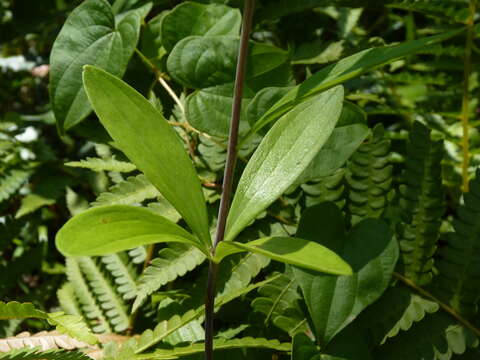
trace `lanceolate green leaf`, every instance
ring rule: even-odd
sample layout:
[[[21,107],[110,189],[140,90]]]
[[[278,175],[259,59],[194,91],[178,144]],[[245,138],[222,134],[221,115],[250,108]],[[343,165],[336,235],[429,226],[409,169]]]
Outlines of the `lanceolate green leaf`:
[[[167,51],[171,51],[175,44],[187,36],[196,35],[206,36],[223,35],[238,35],[241,23],[241,16],[239,10],[218,4],[210,4],[206,5],[188,1],[177,6],[164,17],[161,26],[161,32],[162,44]]]
[[[63,131],[75,125],[81,121],[92,111],[82,84],[81,74],[83,65],[89,64],[98,66],[117,76],[122,76],[133,53],[138,40],[141,20],[139,13],[132,12],[116,23],[111,7],[106,0],[86,0],[71,13],[56,40],[52,49],[51,58],[50,96],[53,109],[59,130]]]
[[[276,119],[291,109],[297,104],[304,101],[312,96],[376,68],[417,52],[432,44],[446,40],[464,31],[460,29],[451,31],[443,34],[405,42],[401,44],[397,45],[368,49],[352,55],[322,69],[309,78],[303,83],[292,89],[255,123],[250,133],[255,133],[268,123]]]
[[[349,265],[342,260],[337,254],[325,247],[317,243],[299,238],[289,237],[267,237],[246,243],[230,242],[224,242],[220,243],[217,249],[217,262],[226,256],[239,252],[245,251],[249,251],[261,254],[271,258],[275,260],[312,270],[333,274],[349,275],[352,273]]]
[[[92,208],[76,216],[67,222],[57,234],[56,241],[57,248],[66,256],[94,256],[105,255],[129,249],[143,245],[161,242],[179,242],[188,243],[200,248],[205,252],[205,247],[194,237],[179,226],[147,209],[138,207],[122,205],[111,205]]]
[[[250,160],[240,180],[227,221],[226,240],[234,240],[239,233],[262,211],[278,198],[298,177],[302,173],[330,136],[342,111],[343,93],[343,87],[336,87],[301,104],[281,118],[270,130],[263,140]]]
[[[149,101],[121,80],[100,69],[89,66],[84,71],[84,83],[89,98],[96,113],[116,144],[159,191],[179,212],[191,228],[205,245],[210,244],[210,239],[206,206],[200,184],[193,165],[186,152],[178,136],[168,123]]]

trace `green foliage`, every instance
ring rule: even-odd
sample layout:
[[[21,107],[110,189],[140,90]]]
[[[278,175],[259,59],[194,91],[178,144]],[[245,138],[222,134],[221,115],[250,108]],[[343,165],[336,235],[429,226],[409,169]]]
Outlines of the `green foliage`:
[[[469,193],[464,194],[464,203],[458,210],[458,218],[453,221],[454,232],[446,234],[446,245],[439,251],[441,258],[438,264],[439,278],[437,284],[439,296],[450,304],[454,309],[463,314],[469,315],[478,313],[477,303],[480,296],[477,291],[478,285],[478,274],[480,270],[477,260],[477,255],[479,247],[478,240],[480,228],[477,219],[480,208],[480,173],[477,169],[477,175],[476,179],[471,181]]]
[[[233,177],[234,198],[227,241],[215,250],[209,241],[217,225],[232,108],[242,6],[246,2],[237,0],[152,1],[106,0],[32,2],[1,0],[0,11],[0,296],[10,315],[36,315],[0,321],[0,351],[39,345],[39,349],[20,349],[0,356],[9,359],[86,358],[78,350],[88,345],[56,332],[44,332],[49,324],[78,337],[92,336],[81,318],[103,343],[85,352],[106,359],[203,359],[205,290],[210,260],[218,261],[214,335],[215,358],[325,360],[423,359],[462,360],[478,358],[478,222],[480,174],[466,187],[480,165],[478,122],[478,0],[392,0],[385,2],[369,0],[257,0],[241,112],[237,167]],[[102,257],[67,257],[65,261],[52,242],[56,234],[60,249],[71,255],[98,254]],[[327,106],[321,101],[335,93],[341,83],[345,91]],[[343,274],[320,274],[310,269]]]
[[[142,304],[149,295],[158,290],[163,286],[181,276],[192,270],[202,263],[206,258],[204,254],[195,247],[179,243],[177,244],[172,244],[168,247],[160,250],[158,255],[144,271],[138,280],[138,288],[136,291],[136,298],[133,307],[134,312]]]
[[[348,163],[347,181],[350,189],[349,196],[349,210],[353,217],[352,221],[356,223],[357,219],[370,217],[377,218],[383,214],[388,204],[388,196],[391,189],[393,166],[389,163],[390,147],[390,141],[384,138],[384,128],[379,124],[372,132],[371,136],[368,142],[359,147],[357,151],[351,158]]]
[[[398,225],[398,236],[402,253],[405,275],[419,285],[425,285],[431,282],[433,266],[433,257],[438,239],[441,222],[441,217],[445,211],[444,206],[441,176],[441,161],[443,157],[443,141],[431,141],[429,130],[422,124],[414,122],[407,151],[407,159],[403,176],[404,184],[400,186],[400,200],[399,204],[403,214],[403,222]]]
[[[43,351],[36,348],[31,349],[19,349],[4,353],[0,353],[0,359],[5,360],[87,360],[91,358],[81,352],[77,351],[68,350],[60,349],[54,349]]]
[[[343,88],[337,87],[314,98],[310,101],[302,104],[288,113],[274,125],[262,142],[248,164],[243,174],[233,201],[227,222],[226,240],[234,240],[239,233],[262,211],[267,207],[287,189],[305,169],[328,138],[333,130],[341,112],[341,104],[343,97]],[[322,114],[313,120],[312,117],[316,114]]]
[[[80,80],[83,65],[87,64],[96,65],[114,74],[121,76],[125,72],[128,62],[134,51],[139,35],[141,18],[137,12],[131,12],[117,23],[111,7],[107,1],[87,0],[74,10],[65,23],[53,46],[51,57],[50,95],[53,109],[60,131],[70,128],[80,122],[90,113],[91,109],[87,96]]]

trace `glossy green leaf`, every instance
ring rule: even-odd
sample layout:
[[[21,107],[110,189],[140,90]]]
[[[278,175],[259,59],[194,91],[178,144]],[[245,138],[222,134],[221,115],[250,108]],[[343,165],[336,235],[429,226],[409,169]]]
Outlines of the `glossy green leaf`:
[[[328,276],[315,274],[296,268],[294,272],[302,290],[309,313],[310,318],[315,328],[315,336],[320,346],[326,346],[333,338],[337,334],[349,324],[368,306],[378,299],[388,286],[399,254],[398,245],[389,228],[384,222],[374,219],[367,219],[358,224],[346,235],[341,211],[332,203],[323,203],[310,208],[302,215],[297,236],[316,241],[339,253],[352,267],[354,274],[350,276]]]
[[[352,55],[322,69],[309,78],[303,83],[295,87],[274,105],[252,128],[251,133],[256,132],[270,122],[276,119],[294,107],[295,105],[304,101],[312,96],[376,68],[392,62],[417,52],[431,45],[448,39],[462,32],[464,30],[454,30],[446,33],[416,40],[409,41],[396,45],[368,49]]]
[[[199,90],[193,93],[187,98],[186,105],[186,114],[188,122],[195,128],[200,131],[214,136],[223,137],[228,137],[230,124],[233,99],[233,83],[221,85]],[[242,110],[240,124],[240,134],[246,133],[250,127],[246,119],[245,111],[250,100],[249,96],[253,95],[246,89],[242,103]]]
[[[270,130],[264,138],[244,170],[234,197],[227,221],[226,240],[234,240],[239,233],[261,212],[277,199],[292,184],[305,169],[329,138],[342,111],[343,93],[343,87],[337,87],[315,97],[309,101],[301,104],[281,118]]]
[[[233,36],[190,36],[177,43],[167,59],[167,69],[171,76],[178,82],[189,88],[200,89],[234,82],[238,51],[240,38]],[[247,83],[270,72],[284,64],[288,59],[288,53],[276,47],[251,41],[250,46],[247,73]]]
[[[290,87],[266,87],[258,92],[249,104],[246,110],[247,114],[247,119],[250,125],[254,124],[278,101],[292,88]]]
[[[245,251],[249,251],[264,255],[278,261],[316,271],[332,274],[350,275],[352,273],[350,267],[342,258],[332,251],[325,247],[315,242],[293,237],[266,237],[246,243],[230,242],[221,242],[217,248],[216,257],[216,261],[220,261],[225,257],[232,254]]]
[[[204,244],[209,245],[210,239],[206,207],[200,184],[193,165],[186,152],[178,136],[168,123],[152,104],[136,91],[121,80],[100,69],[89,66],[84,71],[84,81],[88,96],[100,120],[116,144],[159,191],[180,213],[191,228]]]
[[[241,15],[238,9],[234,9],[221,4],[210,4],[206,5],[188,1],[177,6],[166,15],[162,22],[161,31],[162,44],[167,51],[171,51],[176,43],[185,38],[192,35],[208,36],[229,35],[238,35],[241,24]]]
[[[320,360],[320,352],[316,345],[312,341],[305,333],[296,333],[292,340],[292,353],[291,360]]]
[[[60,132],[68,129],[82,121],[92,110],[82,84],[82,67],[87,64],[95,65],[117,76],[122,76],[133,53],[138,41],[141,19],[139,13],[131,12],[120,21],[116,22],[111,7],[106,0],[86,0],[71,13],[64,25],[53,46],[50,61],[51,65],[50,76],[50,100]]]
[[[181,242],[190,244],[205,250],[195,237],[179,226],[145,208],[123,205],[110,205],[92,208],[72,218],[61,228],[56,237],[56,245],[60,252],[67,256],[97,256],[110,254],[144,245],[161,242]]]

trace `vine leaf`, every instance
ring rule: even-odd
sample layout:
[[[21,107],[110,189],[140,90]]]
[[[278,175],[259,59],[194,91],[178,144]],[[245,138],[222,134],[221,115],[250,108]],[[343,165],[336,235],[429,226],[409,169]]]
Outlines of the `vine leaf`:
[[[211,241],[209,231],[207,212],[203,192],[193,164],[189,158],[178,136],[161,114],[151,103],[135,90],[121,80],[98,68],[86,65],[83,77],[86,90],[90,101],[96,113],[116,144],[160,192],[179,212],[204,245],[210,246]]]
[[[225,238],[228,241],[234,240],[241,231],[265,209],[287,190],[309,164],[328,139],[331,134],[342,111],[343,95],[343,87],[336,87],[296,107],[280,119],[270,130],[260,144],[245,168],[236,191],[228,217]]]
[[[177,6],[166,15],[161,23],[161,33],[162,45],[167,51],[171,51],[176,43],[185,38],[192,35],[210,36],[219,35],[238,35],[241,23],[241,16],[239,10],[218,4],[203,4],[187,1]]]
[[[171,221],[144,208],[124,205],[106,205],[92,208],[72,218],[61,228],[56,237],[56,245],[60,252],[67,256],[93,256],[106,255],[144,245],[161,242],[181,242],[193,245],[206,251],[202,244],[194,237],[185,230]]]
[[[122,76],[138,42],[141,18],[137,12],[131,12],[117,23],[111,7],[106,0],[86,0],[72,12],[66,21],[52,48],[51,57],[50,96],[52,106],[59,129],[62,132],[81,122],[91,111],[87,97],[81,81],[82,66],[86,64],[96,65],[117,76]]]
[[[398,246],[388,226],[384,223],[375,219],[368,219],[361,222],[352,229],[347,236],[341,212],[333,203],[323,203],[307,209],[301,218],[297,234],[313,241],[321,241],[324,245],[341,254],[352,267],[354,272],[353,276],[329,276],[316,274],[295,268],[294,273],[300,284],[319,345],[326,346],[333,338],[337,334],[350,323],[369,305],[379,298],[388,286],[399,254]]]

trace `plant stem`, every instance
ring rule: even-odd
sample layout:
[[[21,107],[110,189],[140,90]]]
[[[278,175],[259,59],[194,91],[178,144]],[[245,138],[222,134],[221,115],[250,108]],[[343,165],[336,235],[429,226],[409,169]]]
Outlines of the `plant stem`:
[[[211,250],[212,258],[215,256],[216,249],[218,245],[224,238],[227,217],[229,209],[232,192],[234,171],[236,160],[240,117],[247,61],[250,32],[252,27],[253,16],[255,5],[255,0],[245,0],[245,5],[243,14],[242,29],[237,66],[231,118],[229,139],[227,153],[227,158],[225,167],[220,205],[215,239]],[[205,305],[205,356],[206,360],[213,360],[213,328],[215,297],[216,281],[218,269],[218,265],[212,260],[210,260],[207,284],[207,289]]]
[[[421,295],[429,299],[438,304],[440,308],[449,314],[465,327],[472,331],[476,336],[480,336],[480,330],[477,328],[466,319],[459,314],[452,308],[438,299],[428,291],[422,288],[409,279],[400,274],[395,272],[393,275],[407,286],[411,288],[417,292]]]
[[[470,0],[470,14],[466,24],[467,28],[467,36],[465,48],[464,63],[464,75],[463,90],[462,107],[461,118],[463,130],[462,147],[463,156],[462,167],[462,192],[469,192],[469,162],[470,158],[469,149],[469,115],[470,95],[469,91],[470,85],[470,77],[472,70],[471,58],[474,34],[474,18],[476,11],[476,6],[477,0]]]

